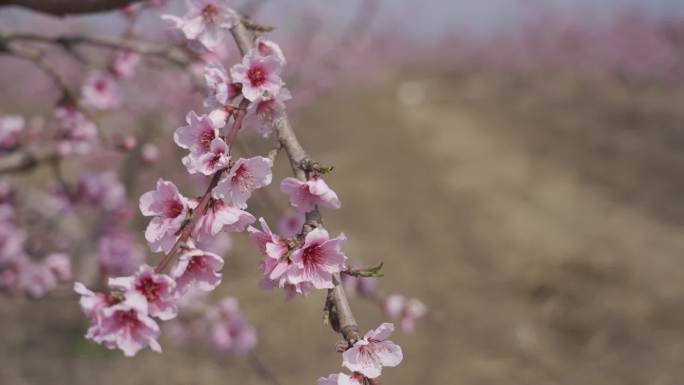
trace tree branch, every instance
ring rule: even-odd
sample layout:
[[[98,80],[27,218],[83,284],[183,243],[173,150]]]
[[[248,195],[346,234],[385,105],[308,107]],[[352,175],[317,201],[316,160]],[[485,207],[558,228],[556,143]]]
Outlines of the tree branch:
[[[119,9],[128,5],[141,0],[0,0],[0,6],[6,6],[13,5],[52,15],[61,17],[71,15],[94,13],[110,11],[115,9]]]
[[[166,60],[175,65],[181,67],[187,66],[191,61],[191,59],[184,50],[174,47],[156,43],[127,39],[113,38],[93,36],[77,35],[48,36],[30,32],[0,31],[0,42],[7,43],[14,41],[24,41],[56,45],[62,47],[68,51],[72,47],[76,45],[87,45],[97,47],[121,50],[127,50],[135,52],[142,55],[155,57]]]
[[[358,325],[352,312],[345,292],[341,283],[340,274],[336,272],[333,276],[335,287],[329,290],[329,300],[334,308],[336,325],[332,325],[336,331],[340,332],[348,343],[352,344],[360,338]],[[307,180],[307,168],[313,163],[308,155],[299,142],[286,115],[279,122],[276,127],[278,139],[288,155],[293,172],[298,179]],[[243,56],[246,54],[253,45],[252,36],[243,23],[238,23],[230,30]],[[311,229],[322,226],[322,219],[318,207],[306,215],[305,229]]]
[[[0,175],[4,175],[22,172],[33,168],[44,162],[51,162],[58,158],[57,151],[42,149],[41,151],[35,150],[23,152],[17,152],[7,155],[0,156]]]

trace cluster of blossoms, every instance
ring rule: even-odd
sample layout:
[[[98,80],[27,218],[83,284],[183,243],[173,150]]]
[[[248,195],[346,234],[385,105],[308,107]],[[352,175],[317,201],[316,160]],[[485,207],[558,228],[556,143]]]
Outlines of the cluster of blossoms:
[[[174,318],[177,313],[177,302],[190,290],[212,291],[221,283],[223,260],[220,255],[200,248],[201,244],[209,242],[221,232],[241,232],[256,220],[247,210],[247,202],[254,191],[271,183],[271,160],[264,157],[231,159],[230,146],[235,134],[223,135],[220,130],[227,125],[239,127],[239,108],[231,104],[237,98],[241,98],[241,104],[257,103],[276,96],[282,87],[282,80],[269,74],[277,69],[262,67],[262,61],[272,62],[271,56],[255,50],[248,58],[258,58],[254,67],[245,70],[245,77],[235,82],[213,82],[210,75],[212,69],[223,69],[217,65],[207,67],[207,78],[210,95],[206,104],[214,109],[208,114],[202,116],[190,111],[187,117],[187,125],[177,129],[174,138],[178,146],[190,152],[181,161],[190,174],[214,175],[216,182],[203,197],[191,198],[183,196],[173,182],[161,179],[157,183],[156,189],[143,194],[140,199],[140,209],[143,215],[153,217],[145,231],[145,237],[152,251],[166,253],[165,260],[177,259],[168,276],[160,271],[166,266],[160,264],[157,269],[144,265],[132,275],[109,279],[108,285],[111,291],[107,294],[93,293],[80,283],[75,284],[76,291],[82,296],[81,305],[91,324],[86,338],[110,348],[118,347],[127,355],[133,355],[146,346],[158,351],[159,326],[153,318],[164,321]],[[216,340],[229,338],[236,327],[244,322],[226,307],[212,315],[213,320],[230,319],[229,327],[212,331]],[[92,106],[102,108],[112,106],[115,99],[111,94],[95,98],[85,91],[105,91],[115,89],[103,78],[96,78],[103,83],[84,90]],[[220,94],[226,86],[243,91],[229,96]],[[202,16],[214,21],[212,4]],[[230,28],[232,24],[222,23],[220,29]],[[231,72],[238,71],[241,65],[236,65]],[[284,62],[278,61],[277,72]]]
[[[39,261],[34,260],[30,255],[30,249],[27,244],[28,236],[24,229],[18,224],[15,212],[13,189],[7,184],[3,182],[0,186],[0,291],[9,294],[25,294],[32,298],[40,298],[57,287],[59,283],[67,282],[72,280],[71,265],[70,257],[63,253],[54,252],[47,255]]]
[[[311,231],[304,237],[303,244],[296,239],[285,239],[272,232],[262,217],[261,222],[261,231],[253,227],[248,228],[250,237],[257,246],[265,258],[260,264],[260,268],[264,276],[260,284],[261,288],[284,288],[288,299],[298,294],[307,295],[312,288],[319,289],[330,289],[334,287],[332,278],[334,273],[338,273],[345,269],[347,258],[341,249],[346,238],[343,234],[331,239],[327,231],[322,228],[317,228]]]
[[[329,289],[334,287],[332,275],[345,269],[346,257],[341,249],[345,236],[331,238],[325,229],[317,228],[305,234],[300,230],[290,232],[294,238],[284,238],[272,233],[262,218],[260,231],[251,226],[257,219],[247,211],[249,199],[255,190],[270,185],[272,178],[272,160],[261,156],[235,159],[231,158],[231,146],[242,120],[265,136],[270,134],[284,114],[284,101],[291,97],[279,75],[286,61],[278,45],[260,37],[242,60],[228,71],[219,63],[209,63],[204,70],[209,94],[204,105],[210,110],[205,114],[187,113],[186,124],[175,131],[174,140],[179,147],[188,151],[181,161],[190,174],[200,174],[213,177],[212,188],[203,196],[195,198],[183,196],[173,182],[159,178],[155,190],[143,194],[140,199],[140,209],[143,215],[153,217],[145,231],[145,237],[152,251],[165,253],[164,262],[155,269],[144,265],[133,275],[109,279],[110,294],[95,294],[78,283],[75,288],[83,297],[81,304],[91,323],[87,338],[111,348],[118,347],[130,356],[146,345],[157,351],[159,328],[153,317],[165,321],[174,317],[177,312],[175,303],[190,290],[212,291],[221,283],[223,262],[222,256],[199,247],[223,232],[241,232],[247,230],[266,258],[260,265],[264,275],[262,287],[282,287],[289,295],[306,294],[312,289]],[[210,50],[237,21],[236,14],[220,1],[191,1],[188,14],[182,18],[170,17],[188,39],[196,40]],[[281,189],[289,195],[293,207],[300,213],[311,211],[318,205],[340,208],[339,198],[318,175],[305,181],[287,177],[281,184]],[[101,108],[112,106],[116,98],[104,95],[96,99],[91,95],[89,104]],[[103,78],[94,78],[105,83],[92,89],[102,91],[115,89]],[[161,272],[165,264],[176,258],[168,276]],[[213,334],[221,335],[218,328]]]
[[[205,113],[188,112],[185,124],[174,132],[174,143],[187,152],[180,161],[189,174],[211,177],[207,192],[197,197],[186,197],[172,181],[159,179],[154,190],[144,193],[138,202],[143,216],[152,217],[143,233],[151,251],[165,255],[155,268],[144,264],[131,272],[133,264],[111,266],[110,270],[119,272],[119,276],[109,276],[107,293],[95,293],[78,281],[73,288],[81,296],[80,305],[90,324],[85,338],[111,349],[118,348],[128,357],[147,347],[160,352],[160,321],[167,321],[166,328],[179,339],[186,339],[200,330],[220,352],[246,353],[256,345],[256,330],[244,319],[235,298],[227,298],[212,306],[198,306],[197,293],[210,293],[222,282],[224,259],[212,247],[222,233],[246,232],[265,258],[258,264],[262,273],[261,288],[283,288],[288,299],[298,295],[307,295],[312,289],[327,290],[335,288],[335,275],[348,272],[347,257],[342,250],[346,239],[343,233],[334,238],[319,223],[306,223],[307,214],[321,207],[336,209],[342,207],[338,196],[328,185],[317,170],[307,170],[305,180],[289,177],[281,181],[279,190],[288,195],[293,211],[284,216],[278,225],[279,232],[275,234],[261,217],[258,228],[252,225],[258,220],[249,211],[248,202],[256,190],[271,185],[273,159],[261,156],[234,159],[231,149],[241,126],[251,128],[264,137],[271,135],[285,116],[285,103],[292,97],[280,76],[287,62],[278,44],[259,36],[240,62],[227,70],[216,58],[221,58],[220,48],[228,31],[240,21],[239,16],[221,0],[188,0],[188,14],[181,17],[164,15],[191,43],[191,47],[203,50],[203,60],[209,60],[203,70],[208,95],[204,102]],[[384,323],[343,349],[343,364],[352,374],[339,373],[318,380],[318,384],[363,384],[380,376],[383,368],[399,365],[403,357],[400,347],[387,339],[394,329],[394,324]],[[101,109],[114,108],[118,105],[117,90],[109,75],[95,74],[86,83],[82,92],[88,106]],[[128,77],[137,61],[126,53],[120,53],[110,68],[111,76]],[[119,239],[105,238],[104,247],[111,253],[131,254],[120,244],[129,243],[118,233]],[[188,306],[202,309],[206,315],[198,320],[188,320],[178,312]],[[371,296],[374,280],[364,280],[356,286],[363,295]],[[83,186],[93,196],[98,196],[99,186]],[[405,323],[401,315],[391,316]],[[99,196],[99,203],[108,200]]]
[[[355,342],[351,347],[343,352],[343,357],[342,366],[353,372],[351,374],[341,373],[332,374],[327,377],[322,377],[317,380],[317,385],[364,385],[369,383],[368,379],[375,379],[381,375],[383,367],[396,367],[403,359],[403,354],[400,347],[387,339],[394,330],[394,325],[390,323],[383,323],[377,328],[366,333],[364,337]]]
[[[144,255],[135,241],[135,236],[130,229],[133,216],[133,210],[127,200],[125,188],[114,172],[105,171],[94,173],[84,173],[80,175],[73,189],[67,191],[63,185],[57,185],[52,188],[52,204],[60,214],[76,214],[79,209],[86,210],[99,218],[98,226],[94,229],[98,244],[97,249],[100,275],[104,278],[132,274],[143,260]]]
[[[187,317],[181,316],[166,324],[165,331],[173,336],[174,342],[183,343],[200,340],[207,341],[218,353],[235,354],[240,355],[252,351],[256,345],[257,339],[256,330],[245,319],[239,307],[237,299],[230,297],[224,298],[214,305],[207,304],[204,300],[207,292],[191,291],[178,301],[179,309],[185,312],[204,315],[199,317]]]

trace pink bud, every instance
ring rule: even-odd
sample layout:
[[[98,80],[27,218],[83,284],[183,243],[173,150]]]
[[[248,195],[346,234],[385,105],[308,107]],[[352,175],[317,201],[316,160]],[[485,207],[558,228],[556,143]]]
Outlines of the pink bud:
[[[158,147],[154,144],[150,143],[143,144],[141,151],[141,159],[145,162],[151,164],[156,162],[159,158],[159,151]]]
[[[136,147],[137,143],[137,139],[133,136],[129,135],[125,135],[125,136],[120,137],[117,142],[117,147],[123,151],[127,151],[126,152],[130,151]]]

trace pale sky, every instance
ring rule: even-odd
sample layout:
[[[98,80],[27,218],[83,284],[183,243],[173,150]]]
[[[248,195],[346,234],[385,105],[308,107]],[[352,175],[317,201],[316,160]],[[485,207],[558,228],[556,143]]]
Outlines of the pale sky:
[[[330,20],[328,26],[333,29],[345,27],[361,1],[381,1],[382,11],[375,21],[379,28],[400,28],[418,36],[432,37],[446,32],[463,31],[486,33],[513,24],[528,12],[532,11],[540,5],[552,5],[593,18],[609,18],[620,10],[629,7],[643,9],[646,13],[655,17],[666,17],[672,15],[684,16],[684,0],[271,0],[267,2],[258,18],[263,22],[277,25],[282,31],[297,27],[303,16],[302,10],[309,10],[326,15]],[[95,29],[108,28],[118,29],[121,21],[121,17],[112,17],[113,12],[105,16],[88,17],[70,21],[71,25]],[[25,17],[27,13],[0,7],[0,23],[9,28],[17,26],[25,27]],[[182,13],[183,0],[170,0],[170,11],[177,14]],[[153,14],[148,14],[143,21],[150,26],[160,23],[158,16]],[[53,24],[58,25],[58,21],[44,20],[39,24],[47,26]],[[238,8],[247,0],[236,0],[235,3]]]

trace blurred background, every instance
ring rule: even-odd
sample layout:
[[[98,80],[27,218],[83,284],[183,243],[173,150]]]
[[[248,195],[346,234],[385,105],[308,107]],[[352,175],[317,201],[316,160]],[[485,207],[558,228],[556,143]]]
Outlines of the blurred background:
[[[313,158],[336,169],[327,179],[340,196],[344,209],[322,212],[330,232],[348,234],[347,255],[361,267],[385,262],[377,287],[379,294],[398,293],[421,300],[428,309],[411,333],[396,332],[391,339],[404,348],[404,363],[383,371],[384,384],[515,384],[678,385],[684,375],[684,237],[684,172],[684,2],[608,0],[372,1],[306,1],[236,1],[236,7],[277,30],[267,36],[280,43],[289,61],[284,78],[294,97],[288,107],[294,128]],[[317,377],[340,371],[340,356],[334,352],[338,336],[322,323],[323,292],[285,302],[281,292],[259,290],[258,254],[243,234],[237,234],[227,255],[223,283],[211,297],[234,296],[259,335],[255,351],[245,356],[218,354],[200,341],[182,344],[168,331],[162,339],[163,355],[144,350],[132,360],[84,340],[87,324],[67,283],[41,300],[0,296],[0,383],[9,385],[154,384],[314,384]],[[64,161],[64,179],[72,182],[88,170],[120,170],[134,209],[140,194],[151,189],[159,176],[172,179],[189,195],[201,192],[207,182],[186,176],[171,136],[189,109],[202,110],[202,94],[193,88],[187,72],[155,61],[141,66],[134,78],[121,83],[125,97],[122,109],[97,116],[104,133],[133,136],[160,149],[158,162],[144,162],[132,155],[97,154]],[[0,114],[20,114],[40,124],[60,95],[44,74],[24,61],[2,55],[0,59]],[[0,10],[0,29],[57,34],[122,35],[129,20],[120,11],[61,19],[4,6]],[[68,232],[77,279],[87,274],[88,259],[97,259],[98,246],[78,229],[98,221],[98,215],[59,218],[40,228],[39,233]],[[142,11],[135,25],[137,40],[172,42],[159,13],[183,14],[183,3],[170,0],[165,8]],[[37,167],[27,172],[2,176],[28,199],[50,189],[50,168]],[[83,65],[57,48],[47,47],[50,63],[76,86],[83,80]],[[289,203],[273,184],[274,196],[258,193],[252,211],[274,223]],[[356,296],[351,303],[363,331],[388,319],[374,302]],[[239,138],[252,151],[265,155],[274,142],[245,131]],[[81,52],[98,67],[108,60],[109,51],[85,47]],[[284,155],[279,155],[274,182],[290,174]],[[132,226],[140,243],[146,221],[136,210]],[[232,47],[224,61],[229,66],[239,60]],[[147,253],[148,262],[160,257]]]

